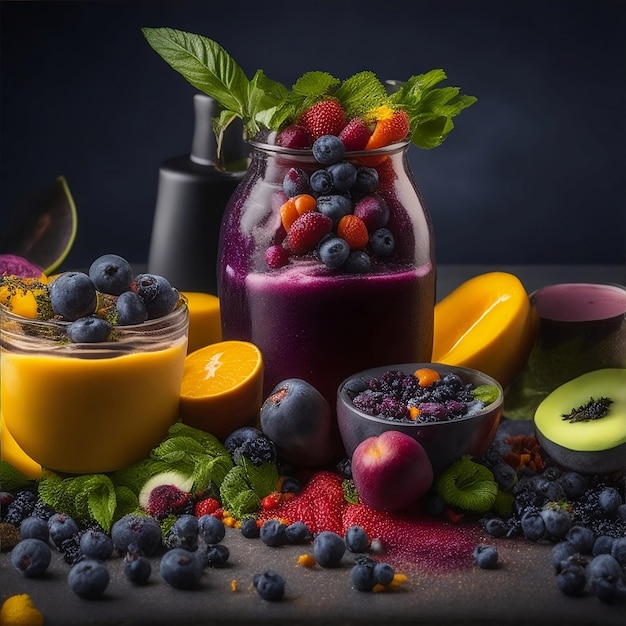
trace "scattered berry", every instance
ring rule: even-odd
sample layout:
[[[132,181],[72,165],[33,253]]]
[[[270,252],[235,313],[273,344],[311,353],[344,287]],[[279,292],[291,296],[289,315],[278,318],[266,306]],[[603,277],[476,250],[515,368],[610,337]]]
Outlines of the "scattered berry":
[[[14,567],[20,571],[27,577],[34,577],[39,576],[45,572],[48,568],[51,560],[51,550],[48,544],[40,539],[32,538],[28,538],[20,541],[11,551],[11,562]]]
[[[114,295],[118,296],[129,289],[133,276],[132,268],[129,262],[121,256],[114,254],[105,254],[93,261],[89,269],[88,274],[96,289],[102,293]]]
[[[80,535],[80,549],[83,555],[87,557],[103,561],[107,560],[113,554],[113,543],[109,534],[99,530],[88,530]]]
[[[319,212],[307,212],[297,218],[289,230],[285,242],[285,248],[292,254],[301,254],[313,250],[324,235],[328,233],[332,230],[332,220],[328,217]]]
[[[372,134],[372,130],[370,128],[361,117],[353,117],[339,133],[339,137],[345,146],[346,151],[357,151],[364,150]]]
[[[243,536],[250,539],[258,538],[260,535],[260,529],[257,523],[256,519],[248,517],[241,521],[240,531]]]
[[[146,321],[148,317],[148,313],[147,308],[144,302],[138,294],[132,291],[124,291],[117,299],[115,305],[117,316],[117,323],[122,326],[140,324]]]
[[[111,535],[115,548],[121,553],[126,553],[129,549],[130,544],[134,545],[137,550],[149,557],[155,554],[162,542],[161,528],[156,520],[150,516],[140,515],[131,513],[124,516],[114,523],[111,529]]]
[[[276,519],[270,519],[265,521],[260,528],[260,540],[266,545],[272,547],[278,547],[284,545],[286,542],[286,537],[285,533],[286,529],[286,525]]]
[[[216,544],[222,541],[225,537],[226,529],[224,522],[213,515],[204,515],[197,520],[197,531],[200,538],[207,544]]]
[[[50,300],[53,311],[68,321],[74,321],[82,317],[91,315],[96,311],[97,301],[96,287],[87,274],[80,272],[64,272],[51,282],[49,286]]]
[[[178,589],[188,589],[196,585],[199,581],[202,575],[204,564],[204,557],[197,552],[193,552],[180,548],[174,548],[165,552],[161,558],[159,568],[162,578],[171,586]]]
[[[108,586],[110,579],[110,575],[107,567],[103,562],[94,559],[86,558],[73,565],[68,574],[68,583],[72,591],[81,598],[90,600],[98,598],[102,595]]]
[[[46,544],[49,539],[49,529],[47,521],[35,515],[30,515],[23,520],[20,525],[20,535],[21,539],[33,538],[43,540]]]
[[[124,565],[123,569],[125,577],[132,583],[138,585],[142,585],[147,583],[151,575],[152,567],[150,561],[147,557],[140,553],[129,551],[124,555]]]
[[[205,552],[205,566],[210,567],[221,567],[228,561],[230,554],[228,547],[222,544],[208,545]]]
[[[269,571],[264,571],[264,572],[253,575],[253,585],[262,599],[269,601],[279,601],[284,597],[285,589],[285,581],[280,575]]]
[[[338,136],[347,123],[346,115],[338,101],[331,99],[320,101],[308,108],[301,117],[300,123],[309,133],[314,141],[324,135],[334,135]]]
[[[348,550],[355,553],[359,553],[366,552],[370,545],[370,539],[364,528],[358,525],[353,525],[346,531],[344,540]]]
[[[498,551],[494,546],[482,545],[477,545],[473,552],[473,557],[476,564],[483,569],[493,569],[497,567],[498,559]]]
[[[87,315],[74,321],[68,326],[67,331],[68,338],[74,343],[94,343],[105,342],[108,338],[113,328],[111,324],[104,319],[95,315]]]
[[[313,544],[313,553],[317,563],[321,566],[327,568],[337,567],[341,563],[346,547],[344,540],[340,535],[331,531],[323,531],[315,536]]]

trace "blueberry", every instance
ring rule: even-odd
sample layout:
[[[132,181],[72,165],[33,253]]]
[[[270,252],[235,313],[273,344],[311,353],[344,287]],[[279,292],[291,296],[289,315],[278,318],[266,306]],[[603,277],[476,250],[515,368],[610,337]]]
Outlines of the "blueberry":
[[[520,522],[522,532],[526,538],[532,541],[539,541],[545,539],[547,534],[545,522],[541,514],[535,510],[528,510],[522,516]]]
[[[616,512],[619,506],[623,504],[622,498],[618,490],[612,487],[606,487],[598,494],[598,503],[605,513],[612,514]]]
[[[550,538],[554,540],[562,540],[572,525],[572,519],[570,513],[565,509],[557,505],[548,505],[539,512],[545,524],[546,531]]]
[[[225,536],[226,529],[223,521],[214,516],[206,514],[208,515],[202,515],[198,520],[198,534],[207,545],[216,544],[222,541]]]
[[[91,265],[88,272],[90,278],[98,291],[103,293],[117,296],[129,289],[133,276],[132,268],[129,262],[121,256],[114,254],[106,254],[97,258]]]
[[[323,135],[313,142],[312,151],[313,155],[316,161],[324,165],[328,165],[339,162],[345,156],[345,146],[339,137],[332,135]]]
[[[88,599],[95,599],[101,596],[108,586],[110,579],[110,575],[107,567],[102,561],[86,558],[72,566],[68,575],[68,583],[72,591],[81,598]]]
[[[558,587],[563,594],[570,596],[578,596],[582,594],[586,585],[586,576],[584,567],[577,563],[566,560],[557,565],[556,581]]]
[[[143,300],[135,292],[129,291],[125,291],[117,298],[115,306],[117,314],[117,321],[118,325],[131,325],[140,324],[147,320],[148,313],[147,308]]]
[[[350,551],[355,553],[366,552],[370,545],[370,538],[364,528],[358,525],[353,525],[346,531],[344,540],[347,549]]]
[[[285,538],[288,543],[293,544],[302,544],[310,542],[313,538],[313,536],[308,527],[303,521],[296,521],[286,526],[285,531]]]
[[[611,549],[611,555],[619,562],[622,567],[626,569],[626,537],[622,536],[614,539]]]
[[[221,567],[228,561],[230,554],[228,547],[222,544],[208,545],[205,552],[205,565],[209,567]]]
[[[33,538],[43,540],[46,544],[49,539],[49,529],[47,521],[35,515],[30,515],[23,520],[20,525],[20,535],[21,539]]]
[[[204,557],[197,552],[191,552],[182,548],[174,548],[165,552],[161,558],[159,567],[162,578],[171,586],[178,589],[186,589],[190,588],[198,583],[201,577],[204,566]]]
[[[604,602],[611,603],[619,596],[626,592],[624,573],[618,561],[614,557],[609,554],[600,554],[592,559],[587,566],[586,571],[587,579],[590,589],[598,598]]]
[[[473,556],[474,560],[479,567],[483,569],[493,569],[497,567],[498,559],[498,551],[494,546],[484,545],[480,544],[474,548],[472,556]]]
[[[309,192],[310,190],[309,178],[307,174],[303,169],[295,167],[291,167],[285,175],[283,182],[283,190],[288,197],[292,197]]]
[[[132,544],[135,548],[148,557],[156,553],[162,542],[161,528],[156,520],[149,516],[130,513],[125,515],[113,524],[111,531],[111,535],[115,548],[121,553],[126,553]]]
[[[588,479],[580,473],[572,471],[568,471],[562,473],[557,480],[561,486],[567,498],[571,500],[575,500],[582,496],[587,487]]]
[[[386,258],[392,255],[395,248],[395,238],[389,229],[383,227],[374,231],[370,237],[369,245],[374,256],[381,258]]]
[[[229,434],[224,441],[224,445],[234,462],[238,463],[241,457],[249,459],[254,465],[259,466],[265,463],[275,463],[277,459],[277,451],[274,442],[260,430],[254,427],[241,427]]]
[[[574,545],[577,551],[583,554],[591,554],[595,540],[595,534],[591,529],[577,524],[572,526],[567,532],[565,536],[565,539]]]
[[[379,179],[378,172],[375,168],[365,167],[358,167],[356,179],[354,186],[354,190],[364,193],[371,193],[377,189],[379,184]]]
[[[51,560],[51,550],[48,544],[40,539],[34,538],[26,538],[18,542],[11,551],[11,562],[14,567],[22,572],[27,577],[34,577],[39,576],[47,570]]]
[[[258,525],[256,519],[248,517],[241,521],[240,531],[243,536],[250,539],[257,538],[260,536],[260,530]]]
[[[318,251],[320,259],[327,267],[334,269],[339,269],[345,262],[347,260],[350,253],[350,247],[346,240],[339,237],[326,238],[326,239],[319,244]]]
[[[179,294],[177,290],[173,288],[167,279],[159,275],[153,274],[145,273],[137,276],[133,281],[131,285],[131,290],[136,292],[144,302],[146,306],[148,314],[148,319],[155,319],[166,315],[174,310],[179,299]]]
[[[574,556],[581,554],[576,546],[571,541],[566,540],[556,543],[552,548],[550,557],[551,559],[551,564],[556,568],[558,568],[559,564]]]
[[[280,489],[281,493],[290,493],[297,494],[302,491],[302,483],[296,478],[292,476],[285,476],[280,485]]]
[[[331,194],[317,197],[317,210],[333,220],[333,224],[336,225],[341,218],[352,213],[352,202],[349,197],[341,194]]]
[[[67,331],[68,338],[74,343],[93,343],[106,342],[112,330],[112,325],[104,319],[94,315],[90,315],[78,319],[74,321],[68,326]]]
[[[150,577],[152,569],[150,561],[147,557],[139,553],[128,551],[124,557],[124,564],[123,568],[124,574],[128,581],[137,585],[142,585],[146,583]]]
[[[61,543],[79,532],[78,524],[68,515],[58,513],[51,516],[48,521],[48,526],[51,540],[58,549],[61,545]]]
[[[336,567],[340,564],[346,549],[346,545],[344,539],[336,533],[329,531],[321,531],[315,538],[313,544],[313,552],[316,562],[322,567],[329,568]]]
[[[393,567],[388,563],[380,562],[375,565],[373,573],[375,578],[378,583],[384,586],[388,586],[393,582],[395,575],[395,571]]]
[[[96,289],[92,281],[87,274],[79,272],[64,272],[51,282],[49,287],[50,303],[54,312],[69,321],[74,321],[82,317],[91,315],[96,311],[97,303]]]
[[[188,514],[183,514],[178,517],[172,526],[168,539],[168,546],[186,549],[192,551],[197,550],[198,546],[199,524],[199,520],[194,515]]]
[[[283,598],[285,591],[285,581],[278,573],[267,571],[253,575],[253,585],[262,599],[270,601],[278,601]]]
[[[517,479],[517,474],[515,470],[512,466],[504,462],[499,462],[491,470],[499,487],[504,490],[509,490],[513,486]]]
[[[594,542],[593,547],[591,552],[593,556],[597,556],[601,554],[610,554],[612,550],[614,539],[611,535],[599,535]]]
[[[274,547],[283,546],[286,542],[286,537],[285,535],[286,525],[275,519],[271,519],[264,522],[260,528],[260,538],[263,543],[269,546]]]
[[[371,268],[371,259],[369,255],[362,250],[351,250],[342,268],[344,270],[349,273],[358,274],[368,273]]]
[[[374,571],[375,565],[373,561],[365,561],[363,562],[359,562],[354,565],[351,571],[351,578],[354,585],[357,590],[367,592],[371,591],[377,583],[377,580]]]
[[[313,172],[310,177],[310,186],[313,191],[318,194],[327,194],[331,192],[333,188],[333,178],[330,172],[325,169],[320,169]]]
[[[497,517],[495,518],[490,518],[486,519],[483,523],[483,527],[486,533],[493,537],[498,538],[506,536],[509,530],[509,524],[502,519]]]
[[[341,193],[349,191],[355,184],[357,177],[357,169],[351,162],[344,161],[343,161],[329,165],[326,169],[331,175],[333,183],[333,190]]]
[[[87,557],[103,561],[109,558],[113,552],[113,543],[111,537],[105,532],[98,530],[88,530],[80,536],[80,548],[83,555]]]

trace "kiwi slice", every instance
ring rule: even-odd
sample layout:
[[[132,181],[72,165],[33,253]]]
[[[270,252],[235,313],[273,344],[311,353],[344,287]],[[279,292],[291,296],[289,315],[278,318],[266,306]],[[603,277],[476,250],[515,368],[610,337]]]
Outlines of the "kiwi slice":
[[[49,275],[57,269],[68,255],[75,239],[77,228],[77,213],[75,204],[67,182],[63,176],[59,176],[54,182],[36,189],[20,198],[7,223],[3,226],[0,244],[0,252],[7,253],[24,258],[32,264],[43,269],[43,273]]]
[[[626,368],[607,368],[586,373],[560,386],[552,392],[539,404],[534,416],[535,431],[538,439],[547,454],[561,466],[581,472],[603,474],[626,469]]]

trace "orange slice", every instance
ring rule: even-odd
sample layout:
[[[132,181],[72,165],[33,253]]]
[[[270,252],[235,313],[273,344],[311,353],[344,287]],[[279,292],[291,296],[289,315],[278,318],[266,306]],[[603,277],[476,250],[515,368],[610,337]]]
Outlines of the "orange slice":
[[[192,352],[186,357],[180,396],[180,416],[183,422],[191,426],[208,432],[222,440],[235,429],[247,425],[254,425],[258,423],[263,394],[263,364],[262,355],[258,347],[250,342],[231,340],[212,344]]]

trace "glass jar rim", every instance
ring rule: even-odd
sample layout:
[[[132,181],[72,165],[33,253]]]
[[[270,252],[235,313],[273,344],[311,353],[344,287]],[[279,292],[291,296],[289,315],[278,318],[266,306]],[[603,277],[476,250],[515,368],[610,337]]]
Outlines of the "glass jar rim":
[[[346,159],[368,156],[377,156],[394,154],[404,150],[412,143],[408,139],[401,142],[396,142],[379,148],[364,150],[346,151],[343,158]],[[281,155],[288,156],[313,157],[312,148],[289,148],[256,140],[249,140],[248,142],[253,149],[257,149],[266,152],[273,152]]]

